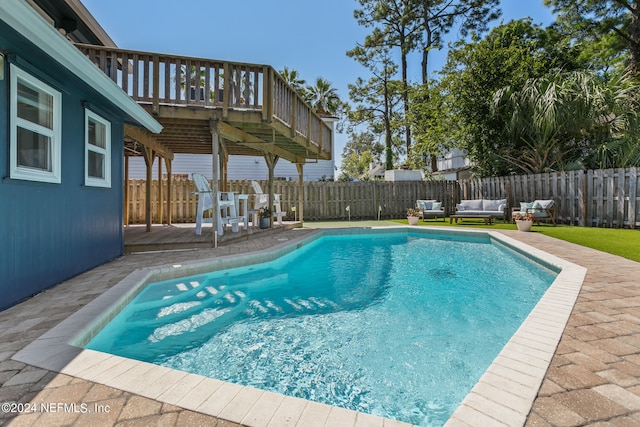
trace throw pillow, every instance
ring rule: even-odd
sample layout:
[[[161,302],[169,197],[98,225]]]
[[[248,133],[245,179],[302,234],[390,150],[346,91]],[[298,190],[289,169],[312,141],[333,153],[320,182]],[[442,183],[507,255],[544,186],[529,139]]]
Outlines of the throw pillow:
[[[526,203],[528,202],[520,202],[520,211],[524,213],[528,211],[527,210],[528,208],[530,213],[533,206],[533,204],[532,202]]]
[[[440,202],[434,202],[432,205],[432,210],[441,210],[442,203]]]
[[[538,213],[543,212],[543,208],[542,204],[538,201],[534,201],[532,206],[532,210],[529,211],[532,211],[534,213]]]

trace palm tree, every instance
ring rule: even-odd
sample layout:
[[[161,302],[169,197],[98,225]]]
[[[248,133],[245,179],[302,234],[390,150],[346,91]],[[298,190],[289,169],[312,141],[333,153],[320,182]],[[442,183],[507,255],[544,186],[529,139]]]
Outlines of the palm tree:
[[[189,85],[187,85],[187,69],[186,65],[182,65],[179,69],[176,69],[176,75],[173,76],[174,81],[179,81],[180,86],[184,93],[185,98],[194,100],[198,100],[195,92],[195,88],[199,79],[200,91],[201,89],[200,99],[203,100],[205,83],[205,71],[202,67],[197,71],[195,66],[191,66],[189,72],[190,75],[189,80]],[[188,86],[192,89],[189,95]],[[209,95],[213,98],[213,94]]]
[[[299,93],[303,92],[306,81],[300,78],[298,72],[285,66],[283,70],[279,71],[279,73],[285,82],[293,89]]]
[[[597,162],[594,166],[625,167],[618,160],[626,159],[623,164],[637,157],[638,146],[637,137],[639,128],[637,119],[638,105],[636,93],[639,87],[629,79],[621,78],[608,81],[598,74],[586,71],[569,72],[559,72],[543,77],[526,81],[522,88],[506,87],[496,93],[493,100],[494,116],[503,118],[505,129],[513,145],[509,151],[497,154],[504,160],[525,173],[536,173],[564,169],[572,163]]]
[[[326,113],[333,115],[337,114],[339,108],[341,104],[341,101],[337,93],[337,89],[333,87],[329,81],[321,77],[317,77],[315,85],[306,87],[306,100],[317,112]]]

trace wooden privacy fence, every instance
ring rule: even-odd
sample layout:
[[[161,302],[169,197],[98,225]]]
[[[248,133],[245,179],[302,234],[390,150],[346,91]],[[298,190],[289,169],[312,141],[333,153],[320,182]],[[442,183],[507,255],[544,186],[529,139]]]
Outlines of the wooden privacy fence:
[[[461,199],[474,199],[481,198],[490,199],[507,198],[510,206],[519,206],[519,202],[530,202],[536,199],[553,199],[557,206],[557,218],[559,222],[576,225],[595,227],[634,228],[640,226],[640,190],[638,168],[616,169],[559,172],[478,179],[459,181]]]
[[[419,182],[304,182],[304,220],[335,220],[354,219],[377,219],[379,209],[381,218],[400,218],[406,216],[406,209],[415,206],[416,199],[434,199],[441,200],[447,211],[459,200],[457,183],[453,181]],[[186,223],[195,222],[197,199],[195,186],[190,179],[182,177],[174,177],[172,182],[171,209],[171,218],[173,223]],[[129,185],[129,224],[145,223],[145,180],[130,180]],[[299,215],[291,209],[298,206],[298,181],[274,181],[275,193],[281,195],[281,209],[287,213],[286,219],[294,219]],[[158,181],[154,180],[151,187],[152,223],[166,222],[166,211],[162,222],[158,217]],[[228,191],[234,191],[245,194],[254,194],[250,180],[228,181]],[[268,188],[268,181],[258,181],[266,193]],[[166,190],[167,186],[165,181],[162,187],[164,192],[163,200],[167,200]]]
[[[459,200],[483,198],[488,199],[507,198],[509,206],[519,206],[519,202],[530,202],[536,199],[555,199],[559,222],[576,225],[600,227],[635,228],[640,226],[640,188],[638,168],[560,172],[455,181],[403,182],[304,182],[304,220],[334,220],[357,219],[376,219],[380,209],[380,218],[400,218],[406,216],[406,209],[415,205],[416,199],[435,199],[443,202],[447,215],[451,214]],[[171,207],[172,223],[195,222],[197,199],[193,182],[185,177],[174,177],[172,184]],[[145,186],[143,180],[129,181],[129,223],[144,223]],[[281,194],[282,210],[287,213],[286,219],[294,219],[297,215],[292,209],[298,205],[298,182],[277,180],[274,184],[276,194]],[[246,194],[253,194],[250,181],[228,181],[228,191],[235,191]],[[152,222],[157,223],[161,222],[158,217],[158,181],[153,181],[152,186]],[[267,181],[259,181],[264,191],[268,188]],[[165,194],[162,200],[167,200],[165,182],[163,187]]]

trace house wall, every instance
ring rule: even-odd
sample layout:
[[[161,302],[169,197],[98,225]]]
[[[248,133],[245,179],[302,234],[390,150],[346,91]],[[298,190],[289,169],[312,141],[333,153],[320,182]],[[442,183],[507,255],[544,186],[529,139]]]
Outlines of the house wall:
[[[0,310],[58,283],[119,256],[123,251],[123,123],[120,112],[89,87],[3,23],[0,16],[0,51],[25,71],[62,93],[62,134],[61,183],[57,184],[11,179],[9,177],[9,65],[4,61],[4,79],[0,80],[0,231]],[[84,187],[84,122],[86,102],[90,103],[92,110],[111,122],[112,137],[111,146],[111,188]]]
[[[268,178],[268,169],[264,158],[251,156],[229,156],[228,167],[228,180],[263,180]],[[186,154],[176,154],[172,163],[172,175],[184,174],[189,176],[193,173],[199,173],[209,178],[212,174],[212,163],[210,155]],[[322,160],[317,163],[305,164],[303,172],[303,181],[317,181],[324,177],[334,179],[334,160]],[[298,180],[298,173],[295,165],[288,161],[281,159],[276,165],[274,172],[274,177],[288,180]],[[129,161],[129,179],[146,179],[146,166],[142,157],[132,157]],[[153,168],[153,178],[157,180],[157,158]],[[163,163],[163,173],[167,172]]]
[[[438,158],[437,163],[438,171],[456,170],[465,167],[470,166],[470,160],[466,157],[466,153],[464,151],[457,148],[454,148]]]

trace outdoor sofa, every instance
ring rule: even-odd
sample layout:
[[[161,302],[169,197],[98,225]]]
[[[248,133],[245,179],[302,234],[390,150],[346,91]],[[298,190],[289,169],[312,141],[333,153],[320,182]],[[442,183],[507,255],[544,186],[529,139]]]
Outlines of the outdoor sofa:
[[[424,222],[427,218],[434,218],[436,219],[441,217],[444,221],[445,216],[444,207],[442,207],[442,203],[435,200],[416,200],[416,207],[419,212],[419,214]]]
[[[507,199],[488,200],[482,199],[475,199],[473,200],[463,200],[458,204],[456,206],[456,210],[454,215],[457,215],[471,218],[475,216],[482,217],[500,218],[506,220]]]

